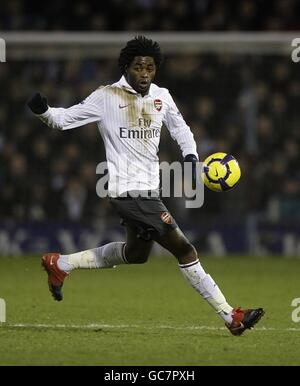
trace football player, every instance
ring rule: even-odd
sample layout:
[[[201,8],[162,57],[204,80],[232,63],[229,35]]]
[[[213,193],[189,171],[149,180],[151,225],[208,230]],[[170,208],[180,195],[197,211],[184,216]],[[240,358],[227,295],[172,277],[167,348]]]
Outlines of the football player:
[[[139,36],[128,42],[119,55],[119,65],[122,76],[120,80],[113,84],[98,88],[82,102],[69,108],[56,108],[48,106],[47,98],[38,93],[27,103],[36,116],[49,126],[61,130],[72,129],[96,121],[105,146],[109,173],[109,192],[110,202],[120,216],[126,229],[126,242],[114,242],[95,248],[67,255],[56,253],[49,253],[43,256],[42,263],[48,275],[48,286],[55,300],[62,300],[62,287],[65,279],[72,270],[80,268],[93,268],[97,269],[110,268],[122,264],[139,264],[147,262],[154,240],[174,255],[184,276],[190,284],[212,307],[223,320],[233,335],[239,335],[256,324],[264,313],[262,308],[244,310],[230,305],[213,279],[203,268],[195,248],[179,228],[175,220],[161,200],[159,192],[159,165],[158,152],[162,125],[165,124],[173,139],[177,141],[180,147],[185,161],[192,164],[193,178],[195,184],[198,156],[196,146],[191,130],[184,120],[168,90],[153,83],[156,73],[160,66],[162,58],[159,44],[143,36]]]

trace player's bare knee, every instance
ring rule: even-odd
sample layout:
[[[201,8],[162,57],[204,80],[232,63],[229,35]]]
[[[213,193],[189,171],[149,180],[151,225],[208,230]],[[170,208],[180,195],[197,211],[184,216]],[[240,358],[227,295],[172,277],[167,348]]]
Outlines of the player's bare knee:
[[[139,249],[133,248],[126,248],[125,253],[126,251],[126,260],[127,260],[129,264],[142,264],[148,261],[149,253],[146,253],[146,252]]]
[[[194,261],[198,258],[197,252],[195,248],[192,244],[187,242],[187,243],[182,244],[178,250],[177,254],[176,256],[180,264],[181,263],[183,264],[188,263]]]
[[[129,264],[143,264],[147,262],[148,258],[148,255],[147,257],[142,255],[132,256],[131,255],[127,257],[127,260]]]
[[[148,256],[140,256],[135,260],[135,264],[143,264],[147,262],[148,258]]]

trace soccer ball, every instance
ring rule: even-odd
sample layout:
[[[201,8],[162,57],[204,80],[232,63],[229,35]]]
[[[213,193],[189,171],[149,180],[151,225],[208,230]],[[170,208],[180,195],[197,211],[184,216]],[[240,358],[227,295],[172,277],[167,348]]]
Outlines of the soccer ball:
[[[212,190],[216,192],[220,192],[229,190],[233,188],[238,182],[241,176],[241,171],[238,163],[236,159],[231,155],[224,153],[218,152],[220,153],[215,153],[206,158],[203,164],[203,171],[202,176],[205,186]]]

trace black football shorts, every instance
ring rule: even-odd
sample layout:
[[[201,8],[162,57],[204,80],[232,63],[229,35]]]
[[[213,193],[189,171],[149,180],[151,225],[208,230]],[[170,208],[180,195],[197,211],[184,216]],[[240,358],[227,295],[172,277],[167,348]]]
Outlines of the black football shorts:
[[[125,197],[110,198],[111,203],[121,218],[121,224],[127,226],[135,232],[138,238],[145,240],[151,240],[156,238],[156,236],[161,236],[166,234],[178,227],[178,226],[166,207],[161,200],[159,196],[155,197],[151,197],[149,193],[149,197],[140,196],[136,197],[124,196]]]

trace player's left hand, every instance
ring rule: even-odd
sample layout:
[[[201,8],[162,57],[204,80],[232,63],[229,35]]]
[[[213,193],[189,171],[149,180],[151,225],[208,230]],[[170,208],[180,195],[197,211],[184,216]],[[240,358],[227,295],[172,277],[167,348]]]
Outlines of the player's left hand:
[[[191,162],[192,164],[192,188],[195,189],[196,187],[196,179],[197,177],[196,166],[198,162],[198,161],[197,157],[193,154],[189,154],[185,156],[184,161],[185,162]]]

